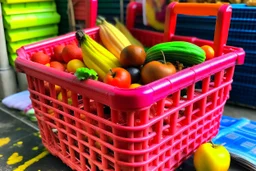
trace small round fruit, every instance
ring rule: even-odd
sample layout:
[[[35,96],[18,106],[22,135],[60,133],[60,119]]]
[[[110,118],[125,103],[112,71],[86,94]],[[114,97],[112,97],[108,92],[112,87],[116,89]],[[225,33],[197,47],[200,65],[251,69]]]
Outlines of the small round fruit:
[[[117,68],[112,68],[105,76],[103,80],[104,83],[121,88],[129,88],[131,84],[131,76],[129,72],[123,68],[119,67],[115,67]]]
[[[120,62],[121,66],[126,67],[130,67],[130,66],[134,67],[138,67],[144,64],[146,57],[146,53],[144,49],[144,48],[141,47],[136,45],[130,45],[126,47],[121,51],[120,58]]]
[[[136,88],[141,86],[142,85],[138,83],[134,83],[132,84],[131,84],[129,88],[132,88],[130,89]]]
[[[49,56],[44,53],[40,51],[41,52],[38,52],[34,53],[31,57],[31,61],[39,63],[44,65],[50,62],[50,56]]]
[[[205,51],[206,56],[206,60],[208,60],[214,58],[215,52],[213,48],[211,46],[207,45],[203,45],[201,48]]]
[[[57,61],[53,61],[51,62],[50,63],[50,67],[54,68],[61,71],[65,71],[65,68],[63,64]]]
[[[67,91],[67,100],[68,104],[70,104],[71,106],[72,102],[72,97],[71,99],[72,94],[71,91]],[[63,99],[62,92],[60,92],[57,97],[57,98],[59,101],[63,101]]]
[[[74,59],[76,59],[83,60],[82,53],[81,47],[80,49],[78,46],[71,44],[68,45],[66,45],[63,50],[62,53],[62,58],[66,64],[67,63],[71,60]]]
[[[167,76],[174,75],[172,74],[176,73],[176,69],[174,65],[172,63],[168,62],[166,63],[162,63],[158,61],[152,61],[143,66],[143,67],[141,71],[141,80],[143,84],[147,84],[157,80],[163,78]]]
[[[54,47],[53,50],[53,54],[52,58],[54,58],[51,60],[60,61],[58,62],[63,62],[62,56],[62,52],[65,46],[63,45],[58,45]]]
[[[74,60],[69,61],[67,65],[67,71],[71,73],[75,73],[78,68],[85,67],[85,65],[82,61],[77,59],[72,59]]]
[[[138,68],[134,67],[128,67],[130,68],[125,68],[130,74],[131,75],[132,83],[136,83],[139,82],[140,78],[140,70]]]

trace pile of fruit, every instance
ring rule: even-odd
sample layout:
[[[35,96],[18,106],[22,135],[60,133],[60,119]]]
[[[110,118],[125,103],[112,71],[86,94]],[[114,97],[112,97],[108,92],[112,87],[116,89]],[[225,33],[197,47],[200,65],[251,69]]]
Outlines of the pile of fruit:
[[[52,57],[41,52],[34,53],[31,57],[31,61],[37,62],[59,70],[71,73],[76,75],[78,79],[82,80],[87,79],[93,79],[121,88],[135,88],[174,74],[184,68],[192,66],[203,62],[214,57],[214,52],[213,48],[207,45],[200,47],[191,43],[182,41],[166,42],[155,45],[147,49],[131,34],[123,24],[116,19],[116,25],[111,24],[103,18],[99,18],[99,35],[100,39],[98,42],[80,30],[76,32],[76,38],[79,44],[73,43],[66,45],[58,45],[54,47]]]

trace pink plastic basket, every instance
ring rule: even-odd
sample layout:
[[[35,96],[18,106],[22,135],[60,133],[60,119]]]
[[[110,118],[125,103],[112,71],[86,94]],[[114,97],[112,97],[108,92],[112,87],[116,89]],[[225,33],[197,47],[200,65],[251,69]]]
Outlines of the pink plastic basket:
[[[142,5],[134,2],[129,4],[127,14],[127,26],[131,31],[144,45],[149,46],[165,41],[182,40],[194,43],[200,46],[207,44],[213,46],[217,54],[215,58],[195,66],[183,70],[173,75],[140,87],[136,89],[122,89],[92,80],[80,82],[73,75],[50,68],[30,61],[30,56],[39,50],[51,55],[53,51],[53,47],[60,44],[66,44],[75,41],[75,32],[65,35],[22,47],[17,51],[18,57],[15,62],[17,70],[26,73],[33,106],[37,117],[43,144],[52,154],[57,156],[72,169],[82,171],[88,169],[92,170],[139,171],[174,170],[196,150],[199,145],[212,139],[218,132],[221,117],[226,100],[228,99],[235,67],[236,64],[243,64],[245,54],[243,49],[225,45],[230,21],[231,9],[230,5],[212,5],[198,4],[193,6],[194,10],[198,12],[204,9],[212,14],[217,15],[216,28],[214,42],[202,40],[192,37],[174,36],[177,13],[181,12],[186,14],[186,6],[192,4],[182,4],[172,3],[168,6],[165,33],[158,33],[134,28],[134,21],[137,13],[141,13]],[[83,30],[95,39],[99,39],[99,27]],[[63,94],[63,102],[59,101],[56,96],[56,85],[60,86]],[[207,13],[200,12],[195,15],[206,15]],[[67,98],[72,98],[71,105]],[[200,84],[200,89],[196,88]],[[180,95],[186,90],[184,95]]]

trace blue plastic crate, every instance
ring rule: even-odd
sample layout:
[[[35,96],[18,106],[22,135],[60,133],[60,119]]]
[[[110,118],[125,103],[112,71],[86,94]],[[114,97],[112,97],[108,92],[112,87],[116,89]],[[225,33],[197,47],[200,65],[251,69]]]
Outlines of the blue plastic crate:
[[[256,50],[252,51],[248,51],[250,50],[246,51],[245,62],[247,64],[252,64],[256,65]]]
[[[255,51],[256,44],[256,40],[251,41],[238,39],[230,38],[229,36],[227,43],[227,45],[229,45],[237,47],[241,47],[246,51]]]
[[[248,6],[245,4],[233,4],[232,7],[232,18],[238,18],[251,19],[255,19],[256,17],[256,7],[252,7]]]
[[[235,71],[235,73],[239,72],[237,73],[243,73],[249,75],[256,75],[256,64],[250,64],[244,63],[246,64],[236,66]],[[256,87],[256,84],[255,85]]]
[[[245,105],[246,106],[255,108],[256,106],[256,99],[255,101],[256,93],[256,85],[249,84],[237,82],[234,81],[232,84],[232,90],[230,92],[230,97],[228,101],[237,104]]]
[[[184,28],[177,26],[175,34],[178,35],[186,36],[190,36],[199,38],[209,40],[213,40],[214,34],[214,32],[213,31],[196,29],[192,29]]]
[[[247,84],[252,85],[256,85],[256,75],[254,74],[250,74],[242,72],[240,72],[236,71],[233,78],[234,82]]]
[[[232,18],[231,21],[230,25],[230,29],[234,29],[247,30],[245,31],[252,30],[256,30],[256,17],[255,19],[251,19],[237,18]]]
[[[230,28],[228,38],[228,40],[235,40],[233,39],[238,40],[253,41],[255,41],[256,39],[256,30],[246,30],[236,29]]]

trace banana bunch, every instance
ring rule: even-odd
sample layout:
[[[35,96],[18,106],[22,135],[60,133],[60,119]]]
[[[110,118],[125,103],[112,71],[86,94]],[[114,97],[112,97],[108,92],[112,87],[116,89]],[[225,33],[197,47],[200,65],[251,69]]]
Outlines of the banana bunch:
[[[122,23],[118,20],[119,19],[115,17],[114,19],[116,23],[115,26],[117,28],[124,34],[131,43],[131,44],[143,47],[142,43],[133,36],[123,23]]]
[[[104,77],[107,72],[109,72],[109,70],[115,67],[119,67],[120,65],[119,60],[110,52],[105,48],[90,37],[89,35],[85,34],[84,33],[82,30],[80,30],[76,32],[76,38],[78,41],[82,50],[83,56],[83,60],[85,64],[87,67],[96,71],[98,75],[99,79],[103,80]]]
[[[114,54],[117,59],[121,58],[120,57],[121,51],[127,46],[131,45],[130,41],[126,38],[126,36],[113,25],[105,20],[104,18],[98,18],[102,21],[101,22],[99,25],[99,33],[101,40],[103,44],[110,52]]]
[[[164,30],[164,23],[159,22],[156,18],[155,13],[155,11],[153,7],[147,0],[145,6],[146,10],[146,16],[148,24],[152,27],[157,30],[162,31]]]

